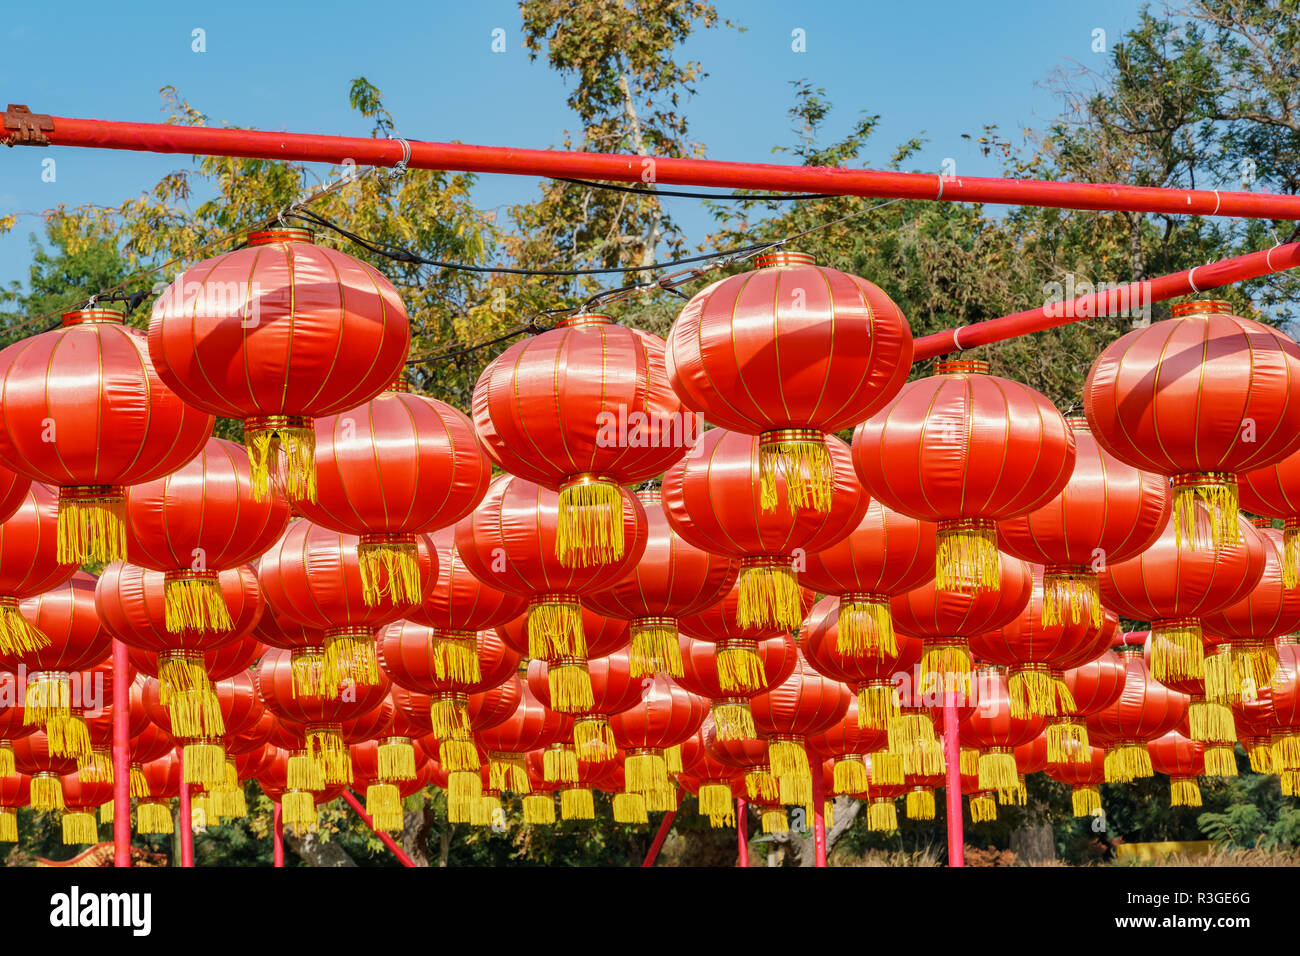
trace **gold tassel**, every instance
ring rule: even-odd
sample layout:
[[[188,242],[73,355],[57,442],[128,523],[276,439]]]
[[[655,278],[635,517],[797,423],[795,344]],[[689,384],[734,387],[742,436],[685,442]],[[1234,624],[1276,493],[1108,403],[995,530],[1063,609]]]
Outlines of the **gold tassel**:
[[[297,790],[320,791],[325,789],[324,769],[321,763],[313,759],[305,750],[292,752],[287,760],[286,773],[287,785],[289,789]]]
[[[777,777],[778,789],[778,796],[781,803],[788,805],[801,805],[810,803],[812,799],[812,781],[810,775],[789,775]]]
[[[1078,624],[1086,617],[1090,619],[1094,628],[1101,628],[1103,621],[1098,575],[1085,568],[1072,568],[1063,570],[1048,569],[1044,575],[1042,612],[1041,619],[1045,626],[1054,627],[1064,623],[1067,609],[1071,623]]]
[[[616,823],[631,824],[647,824],[648,820],[644,797],[638,793],[621,792],[613,795],[612,804],[613,819]]]
[[[447,692],[432,698],[430,706],[430,716],[433,734],[439,739],[445,741],[450,738],[461,739],[468,738],[472,733],[468,713],[468,695],[460,692]]]
[[[357,553],[364,603],[369,606],[377,606],[387,598],[393,605],[417,604],[422,597],[417,544],[414,535],[402,534],[362,534],[357,549]]]
[[[937,534],[936,571],[935,586],[939,591],[956,591],[966,593],[998,590],[1000,581],[1000,569],[995,522],[985,519],[960,519],[940,522]]]
[[[940,643],[924,641],[921,668],[923,686],[936,688],[945,693],[956,692],[968,699],[972,697],[971,684],[973,665],[970,652],[964,641],[957,639],[945,639]]]
[[[864,761],[860,756],[845,756],[835,760],[833,767],[833,786],[836,793],[857,795],[867,793],[869,786],[869,779]]]
[[[840,600],[836,632],[836,650],[842,656],[853,659],[892,657],[898,654],[897,642],[887,596],[871,594],[845,594]]]
[[[37,651],[50,646],[50,639],[29,622],[20,612],[17,597],[0,597],[0,654],[16,656]]]
[[[1049,724],[1046,730],[1047,758],[1050,763],[1089,763],[1091,759],[1091,749],[1086,724],[1075,722],[1073,718],[1067,716]]]
[[[1104,775],[1107,783],[1130,783],[1137,779],[1154,776],[1154,771],[1148,750],[1141,742],[1123,742],[1107,750],[1104,763]]]
[[[137,803],[136,814],[137,821],[136,832],[141,835],[152,834],[156,835],[165,834],[172,834],[174,830],[172,814],[168,803],[148,800]]]
[[[172,633],[191,632],[227,632],[233,628],[233,622],[221,591],[217,572],[172,571],[165,574],[164,591],[165,623],[167,631]]]
[[[769,762],[772,774],[779,779],[786,777],[810,777],[810,767],[807,754],[802,738],[784,738],[775,736],[769,738]]]
[[[31,778],[29,805],[31,809],[41,812],[49,812],[63,809],[64,805],[61,782],[58,776],[47,773],[38,773]]]
[[[765,432],[760,436],[759,449],[760,483],[760,504],[763,511],[774,511],[779,498],[776,475],[778,471],[785,477],[786,505],[790,513],[808,509],[825,514],[832,509],[834,483],[834,466],[822,434],[815,429],[789,428]]]
[[[379,673],[374,635],[369,629],[361,630],[345,630],[326,632],[322,666],[322,683],[327,698],[334,699],[339,696],[340,688],[346,681],[352,681],[357,686],[373,686],[379,683]]]
[[[549,794],[534,793],[523,797],[522,802],[522,812],[524,823],[531,825],[554,825],[556,821],[554,798]]]
[[[766,807],[762,809],[761,820],[761,826],[763,834],[789,833],[789,824],[787,816],[783,808],[777,807]]]
[[[562,487],[559,492],[556,538],[556,556],[565,567],[580,568],[614,563],[623,558],[625,551],[623,504],[623,491],[617,483],[605,478],[586,475]]]
[[[67,717],[71,712],[72,703],[71,675],[66,673],[46,671],[30,674],[27,681],[23,714],[23,725],[43,725],[52,717]]]
[[[394,736],[380,740],[377,747],[377,760],[379,779],[385,782],[414,780],[417,774],[414,746],[409,738]]]
[[[234,787],[228,787],[211,793],[212,803],[214,812],[218,817],[230,819],[246,817],[248,812],[243,789],[236,783]]]
[[[536,600],[530,607],[527,622],[529,657],[547,660],[559,658],[587,659],[587,652],[580,605],[574,600],[563,596]]]
[[[889,833],[898,829],[897,807],[894,798],[886,797],[877,797],[872,799],[868,808],[867,821],[867,829],[872,832]]]
[[[933,820],[935,816],[935,795],[933,791],[927,788],[918,788],[908,792],[906,796],[906,815],[909,820]]]
[[[378,830],[389,832],[396,832],[404,830],[404,819],[400,791],[395,784],[382,782],[368,784],[365,799],[366,814],[370,816],[374,827]]]
[[[482,785],[481,776],[477,768],[473,771],[454,771],[449,773],[448,784],[448,795],[449,803],[468,804],[475,802],[482,796]]]
[[[1222,644],[1208,650],[1203,660],[1205,699],[1210,702],[1216,704],[1232,705],[1240,700],[1241,692],[1241,683],[1237,675],[1233,660],[1233,647],[1228,644]]]
[[[470,771],[477,772],[481,766],[481,759],[475,743],[470,739],[445,738],[440,740],[439,749],[439,761],[448,772],[463,771]]]
[[[268,416],[263,418],[244,420],[244,440],[249,456],[253,498],[257,501],[265,500],[270,492],[271,468],[276,467],[277,483],[291,501],[304,500],[317,501],[317,473],[315,459],[315,433],[311,419],[299,416]]]
[[[1078,817],[1087,817],[1102,814],[1102,807],[1099,790],[1095,785],[1090,784],[1074,785],[1072,792],[1072,800],[1073,816]]]
[[[324,679],[324,648],[295,648],[291,653],[292,690],[294,697],[329,697],[330,692]],[[337,684],[333,693],[337,698]]]
[[[162,652],[158,656],[160,702],[168,708],[173,734],[181,738],[224,737],[225,729],[219,701],[212,689],[203,657],[199,652]]]
[[[1200,473],[1173,476],[1173,517],[1176,533],[1176,545],[1181,548],[1185,538],[1193,550],[1219,548],[1238,545],[1240,539],[1238,511],[1238,488],[1236,476],[1229,473]],[[1209,530],[1208,541],[1204,533]],[[1198,499],[1202,507],[1197,507]]]
[[[1278,651],[1274,645],[1262,642],[1233,643],[1233,664],[1237,674],[1233,684],[1239,694],[1248,681],[1256,691],[1271,687],[1279,664]],[[1207,697],[1210,696],[1207,674]]]
[[[17,772],[15,763],[14,754],[11,741],[5,740],[0,740],[0,779],[15,776]]]
[[[664,757],[667,770],[669,774],[677,774],[683,772],[683,768],[680,743],[664,748]]]
[[[898,754],[881,751],[873,754],[870,778],[872,784],[884,786],[900,786],[904,784],[905,778],[905,771],[903,758]]]
[[[0,842],[18,843],[17,813],[15,809],[0,807]]]
[[[802,596],[788,558],[748,557],[742,560],[738,583],[737,622],[743,629],[764,629],[778,627],[788,630],[797,630],[803,618]]]
[[[489,755],[489,786],[492,790],[503,791],[509,790],[521,794],[531,793],[531,785],[528,778],[525,754],[502,752],[494,752]]]
[[[476,684],[482,681],[481,665],[477,653],[477,634],[471,631],[436,631],[431,642],[431,647],[435,673],[440,681],[450,680],[463,684]]]
[[[632,677],[652,676],[664,671],[674,678],[684,676],[684,670],[675,618],[643,618],[631,622],[630,661],[630,672]]]
[[[1195,778],[1189,777],[1173,777],[1170,783],[1170,806],[1183,806],[1198,807],[1202,805],[1201,793]]]
[[[594,705],[594,696],[587,661],[569,657],[564,657],[548,663],[547,675],[552,707],[558,713],[580,713],[590,710]]]
[[[296,834],[315,829],[317,822],[317,813],[313,793],[297,790],[289,790],[283,794],[281,801],[282,809],[282,820],[284,825],[291,828]]]
[[[112,758],[108,749],[93,749],[89,755],[78,759],[78,769],[82,777],[88,781],[101,782],[111,785],[113,781],[113,771]]]
[[[652,750],[634,750],[627,753],[624,763],[626,786],[627,791],[638,794],[644,794],[657,789],[667,789],[669,785],[666,764],[662,753]]]
[[[126,560],[125,503],[121,489],[107,486],[60,487],[57,521],[57,559],[59,563],[80,565],[96,563],[109,563]]]
[[[1156,680],[1163,683],[1171,680],[1204,679],[1204,663],[1201,624],[1194,620],[1179,621],[1159,622],[1153,625],[1151,647],[1151,673]]]
[[[1284,524],[1284,555],[1282,568],[1284,587],[1291,589],[1295,588],[1300,582],[1300,523],[1290,517]]]
[[[115,808],[113,802],[109,801],[101,805],[99,809],[99,823],[107,825],[111,825],[114,821]]]
[[[504,821],[504,811],[500,795],[492,792],[486,792],[470,805],[470,817],[469,821],[473,826],[489,827]]]
[[[447,803],[447,821],[452,824],[470,823],[473,807],[478,798],[469,801],[463,800],[456,800],[449,797]]]
[[[579,771],[577,755],[575,749],[562,744],[558,744],[547,749],[543,753],[543,778],[545,782],[577,783],[579,779]]]
[[[962,776],[978,776],[979,770],[979,763],[980,753],[978,749],[965,747],[959,747],[959,771]]]
[[[1300,789],[1297,785],[1300,781],[1300,771],[1289,770],[1291,771],[1283,771],[1279,776],[1281,795],[1291,797],[1296,796]]]
[[[1222,777],[1236,777],[1238,772],[1233,745],[1206,745],[1204,752],[1205,775],[1209,776]]]
[[[306,749],[311,758],[323,767],[325,785],[350,785],[352,781],[352,767],[349,747],[343,739],[339,726],[309,725],[306,734]]]
[[[755,739],[756,731],[748,698],[724,698],[712,702],[711,713],[716,731],[717,740],[730,741]]]
[[[979,787],[983,790],[997,791],[1000,795],[1013,792],[1019,786],[1019,776],[1014,755],[1009,749],[996,748],[980,755],[978,766]]]
[[[733,640],[718,642],[715,651],[715,661],[720,689],[729,692],[759,692],[766,687],[766,676],[763,663],[755,641]]]
[[[929,716],[924,712],[916,710],[899,714],[887,724],[887,749],[894,754],[901,754],[921,743],[932,743],[936,741],[934,726]]]
[[[745,781],[747,795],[750,800],[773,801],[778,797],[778,790],[776,781],[768,769],[754,769],[746,772]]]
[[[709,816],[712,827],[717,827],[721,825],[715,821],[730,818],[731,826],[735,826],[734,803],[729,785],[721,782],[703,782],[700,787],[698,795],[698,805],[700,814]]]
[[[977,823],[997,821],[997,804],[994,798],[988,794],[974,794],[969,797],[969,805],[972,822]]]
[[[1016,785],[1005,793],[1000,791],[998,794],[999,801],[1004,804],[1012,804],[1023,806],[1027,804],[1027,782],[1025,774],[1018,774]]]
[[[1273,762],[1277,770],[1293,770],[1300,769],[1300,735],[1286,733],[1274,735],[1273,744]]]
[[[1253,739],[1245,745],[1251,769],[1254,773],[1269,774],[1274,772],[1273,756],[1271,743],[1266,740]]]
[[[187,784],[199,784],[208,789],[219,788],[225,785],[226,777],[226,760],[224,748],[219,740],[192,740],[184,742],[183,751],[184,779]]]
[[[647,812],[666,812],[678,810],[677,789],[671,785],[665,788],[652,790],[643,795]]]
[[[1193,741],[1216,742],[1231,742],[1236,740],[1235,722],[1231,708],[1223,704],[1193,698],[1189,706],[1188,715],[1190,736]]]
[[[84,718],[79,714],[73,714],[49,717],[45,722],[44,731],[47,736],[50,755],[56,756],[71,757],[77,759],[88,758],[92,752],[92,746],[88,728]]]
[[[561,816],[562,820],[594,820],[595,815],[593,793],[591,788],[579,788],[563,789],[560,794]]]
[[[588,714],[574,722],[574,745],[578,756],[583,762],[594,763],[605,762],[614,759],[617,753],[617,747],[606,717],[598,715]]]
[[[1012,670],[1009,680],[1010,714],[1015,719],[1021,719],[1036,715],[1050,717],[1074,712],[1075,704],[1066,684],[1055,677],[1044,664],[1027,664]]]
[[[882,680],[875,680],[857,685],[858,707],[858,727],[879,730],[887,727],[889,722],[899,716],[900,710],[898,699],[891,684]]]
[[[62,840],[64,845],[91,844],[98,842],[98,829],[94,812],[80,811],[68,811],[63,814],[62,821]]]

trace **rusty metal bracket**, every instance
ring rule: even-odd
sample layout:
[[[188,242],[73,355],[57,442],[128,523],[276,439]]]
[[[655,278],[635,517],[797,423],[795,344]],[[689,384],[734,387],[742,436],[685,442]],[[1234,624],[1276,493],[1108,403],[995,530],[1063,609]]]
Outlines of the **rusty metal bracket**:
[[[11,147],[17,145],[46,146],[51,143],[45,132],[54,130],[53,118],[49,115],[32,113],[26,105],[9,104],[3,114],[5,135],[0,142]]]

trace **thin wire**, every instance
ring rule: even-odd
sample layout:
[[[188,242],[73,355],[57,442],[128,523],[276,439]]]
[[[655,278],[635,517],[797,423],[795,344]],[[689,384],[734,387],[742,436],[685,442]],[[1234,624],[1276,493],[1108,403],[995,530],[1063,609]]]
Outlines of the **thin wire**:
[[[842,194],[802,193],[767,193],[745,194],[702,193],[686,191],[665,190],[657,187],[653,189],[645,189],[624,185],[564,177],[550,177],[552,180],[591,188],[642,195],[713,200],[758,201],[797,201],[838,197]]]

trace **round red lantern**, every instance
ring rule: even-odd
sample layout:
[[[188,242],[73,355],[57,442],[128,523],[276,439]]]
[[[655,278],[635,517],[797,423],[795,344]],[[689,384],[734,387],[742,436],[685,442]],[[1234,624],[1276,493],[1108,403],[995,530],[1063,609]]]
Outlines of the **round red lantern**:
[[[510,790],[522,794],[529,794],[530,788],[526,765],[527,752],[572,738],[573,724],[572,717],[549,710],[524,683],[522,696],[513,714],[506,720],[492,727],[478,731],[474,734],[476,743],[488,752],[489,787],[495,790]],[[576,765],[572,776],[576,779]]]
[[[43,731],[37,731],[12,741],[12,747],[16,771],[31,776],[31,806],[33,810],[49,812],[63,807],[63,794],[59,779],[61,775],[73,773],[77,771],[77,760],[72,756],[62,756],[52,751],[49,739]]]
[[[677,747],[696,733],[708,715],[708,701],[691,693],[667,677],[657,676],[651,685],[645,686],[639,700],[634,706],[610,716],[609,723],[616,745],[625,752],[624,767],[628,791],[645,796],[673,791],[667,774],[672,770],[665,752]]]
[[[1020,778],[1014,750],[1038,737],[1046,727],[1046,720],[1040,715],[1026,712],[1018,717],[1012,712],[1008,673],[1000,667],[986,666],[976,672],[977,704],[963,722],[974,742],[981,750],[978,773],[980,789],[997,791],[1000,801],[1006,803],[1011,794],[1019,788]]]
[[[53,489],[34,481],[14,514],[0,525],[0,652],[7,655],[39,650],[49,644],[49,638],[40,633],[19,611],[20,600],[46,591],[68,581],[77,570],[78,562],[61,560],[58,555],[58,500]]]
[[[610,716],[636,705],[645,691],[654,684],[651,677],[633,677],[629,652],[625,649],[605,656],[589,658],[588,665],[594,700],[590,707],[572,714],[574,718],[573,741],[576,760],[588,763],[601,763],[615,759],[617,747],[608,723]],[[554,709],[549,676],[550,665],[545,661],[533,660],[528,663],[527,683],[534,694],[546,707]]]
[[[1239,501],[1242,508],[1255,514],[1284,520],[1284,555],[1282,570],[1284,586],[1289,589],[1300,587],[1300,451],[1295,451],[1270,466],[1241,474],[1238,478]]]
[[[684,674],[675,680],[687,690],[710,701],[710,717],[719,737],[725,740],[750,738],[756,735],[749,699],[782,683],[792,672],[798,656],[797,644],[788,634],[757,642],[757,652],[762,663],[763,686],[748,690],[731,690],[723,686],[721,661],[722,645],[710,641],[698,640],[683,635],[679,638]]]
[[[808,736],[806,746],[819,757],[832,759],[833,793],[858,793],[867,791],[869,786],[864,757],[887,746],[887,736],[883,728],[872,728],[863,725],[859,718],[857,699],[852,697],[843,718],[827,730]]]
[[[19,838],[17,822],[17,811],[28,806],[30,800],[31,778],[25,774],[12,773],[0,774],[0,842],[17,843]]]
[[[1046,772],[1053,780],[1071,786],[1073,815],[1077,817],[1097,816],[1103,813],[1099,788],[1106,780],[1104,767],[1106,752],[1102,747],[1089,747],[1085,759],[1080,761],[1049,762]]]
[[[684,404],[723,428],[759,437],[761,482],[768,509],[775,507],[777,473],[785,477],[785,491],[794,507],[831,511],[839,479],[824,436],[865,420],[898,392],[906,378],[912,359],[912,336],[906,319],[890,298],[870,281],[816,264],[810,255],[780,248],[756,256],[756,270],[720,279],[696,294],[681,311],[667,338],[668,377]]]
[[[96,812],[101,805],[110,803],[113,798],[112,782],[80,772],[63,775],[61,782],[63,793],[64,810],[61,823],[63,845],[93,844],[98,842],[98,821]]]
[[[1202,805],[1201,794],[1196,777],[1205,773],[1203,754],[1205,745],[1199,741],[1194,741],[1173,730],[1148,743],[1147,747],[1154,771],[1170,776],[1171,806],[1191,806],[1198,807]]]
[[[1105,766],[1107,782],[1129,782],[1140,777],[1152,777],[1153,771],[1146,743],[1176,728],[1185,715],[1190,702],[1187,696],[1169,689],[1153,679],[1144,659],[1142,645],[1125,643],[1116,648],[1125,666],[1126,677],[1122,693],[1116,701],[1104,709],[1088,716],[1087,721],[1090,731],[1113,741],[1107,748]]]
[[[755,696],[750,702],[756,731],[767,737],[771,772],[777,778],[782,803],[806,805],[811,802],[811,773],[804,738],[825,731],[844,718],[853,696],[847,686],[814,670],[801,653],[789,677],[769,690]]]

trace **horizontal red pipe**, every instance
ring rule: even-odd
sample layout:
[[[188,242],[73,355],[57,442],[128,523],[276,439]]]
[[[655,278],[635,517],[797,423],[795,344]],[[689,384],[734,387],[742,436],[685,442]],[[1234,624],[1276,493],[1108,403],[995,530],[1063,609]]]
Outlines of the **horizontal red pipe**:
[[[1093,318],[1142,309],[1152,303],[1197,293],[1297,267],[1300,263],[1300,243],[1287,243],[1262,251],[1213,262],[1187,270],[1068,300],[925,336],[915,341],[914,358],[915,362]]]
[[[391,837],[388,833],[375,828],[372,819],[366,812],[356,796],[350,790],[344,790],[342,796],[360,818],[375,834],[394,855],[404,867],[416,867],[414,862]]]
[[[1054,207],[1061,208],[1300,220],[1300,196],[974,177],[943,176],[939,174],[727,162],[712,160],[591,153],[409,141],[409,167],[428,169],[795,192]],[[339,164],[348,159],[361,166],[393,166],[403,159],[404,148],[400,140],[95,120],[64,117],[39,117],[50,145],[319,162]]]

